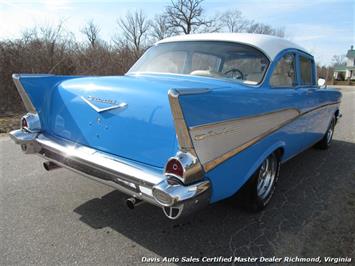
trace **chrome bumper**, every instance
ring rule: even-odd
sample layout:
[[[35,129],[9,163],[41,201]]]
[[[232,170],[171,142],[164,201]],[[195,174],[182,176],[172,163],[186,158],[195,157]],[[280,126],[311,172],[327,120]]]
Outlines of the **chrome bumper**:
[[[117,189],[126,194],[163,208],[165,215],[171,219],[176,219],[182,215],[187,215],[209,204],[211,190],[209,181],[205,180],[189,185],[185,185],[180,181],[165,175],[161,172],[153,170],[140,164],[131,162],[94,149],[61,139],[55,138],[49,138],[40,133],[32,133],[22,130],[15,130],[10,132],[10,136],[17,144],[21,145],[22,150],[27,154],[37,154],[44,158],[57,164]]]

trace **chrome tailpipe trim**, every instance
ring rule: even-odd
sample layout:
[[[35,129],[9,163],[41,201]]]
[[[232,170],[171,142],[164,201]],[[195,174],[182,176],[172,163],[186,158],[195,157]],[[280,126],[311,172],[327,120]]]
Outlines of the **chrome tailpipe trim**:
[[[60,166],[59,165],[55,163],[50,161],[47,161],[43,163],[43,166],[45,170],[49,171],[54,170],[62,167]]]
[[[132,210],[137,206],[143,203],[143,201],[134,197],[129,197],[131,198],[126,199],[126,204],[128,208]]]

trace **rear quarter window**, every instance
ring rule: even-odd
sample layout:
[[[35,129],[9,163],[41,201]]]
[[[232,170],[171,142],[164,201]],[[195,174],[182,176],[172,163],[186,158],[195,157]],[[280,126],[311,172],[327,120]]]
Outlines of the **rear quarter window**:
[[[295,64],[295,56],[293,53],[289,53],[287,54],[286,54],[280,59],[275,68],[270,79],[270,85],[275,88],[280,87],[293,87],[296,85]]]

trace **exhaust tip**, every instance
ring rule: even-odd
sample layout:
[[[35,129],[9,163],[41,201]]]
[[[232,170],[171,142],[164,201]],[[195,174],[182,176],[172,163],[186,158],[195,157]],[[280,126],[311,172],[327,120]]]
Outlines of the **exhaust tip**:
[[[130,197],[132,198],[128,198],[126,201],[126,204],[129,209],[133,210],[135,207],[136,206],[140,204],[141,202],[142,204],[142,200],[136,199],[138,198]]]
[[[48,161],[47,161],[43,163],[43,166],[45,170],[50,171],[55,169],[60,168],[60,166],[52,162]]]

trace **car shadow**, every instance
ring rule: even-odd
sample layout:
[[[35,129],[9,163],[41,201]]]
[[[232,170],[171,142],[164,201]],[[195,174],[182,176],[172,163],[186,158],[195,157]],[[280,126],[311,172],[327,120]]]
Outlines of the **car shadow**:
[[[287,256],[298,255],[303,251],[293,248],[300,239],[291,236],[300,236],[299,232],[303,230],[312,220],[319,216],[322,211],[326,211],[337,186],[346,186],[352,177],[352,163],[355,152],[355,143],[334,140],[330,149],[326,151],[310,149],[282,165],[280,178],[276,192],[270,204],[262,213],[250,213],[242,210],[239,197],[235,197],[210,206],[195,214],[182,220],[172,221],[167,219],[159,208],[146,204],[139,205],[133,211],[126,208],[123,201],[128,197],[117,191],[113,191],[100,198],[94,198],[73,210],[80,215],[80,220],[93,228],[98,229],[109,227],[162,257],[176,257],[191,256],[197,257],[232,256],[272,256],[288,252]],[[313,254],[317,256],[322,254]]]

